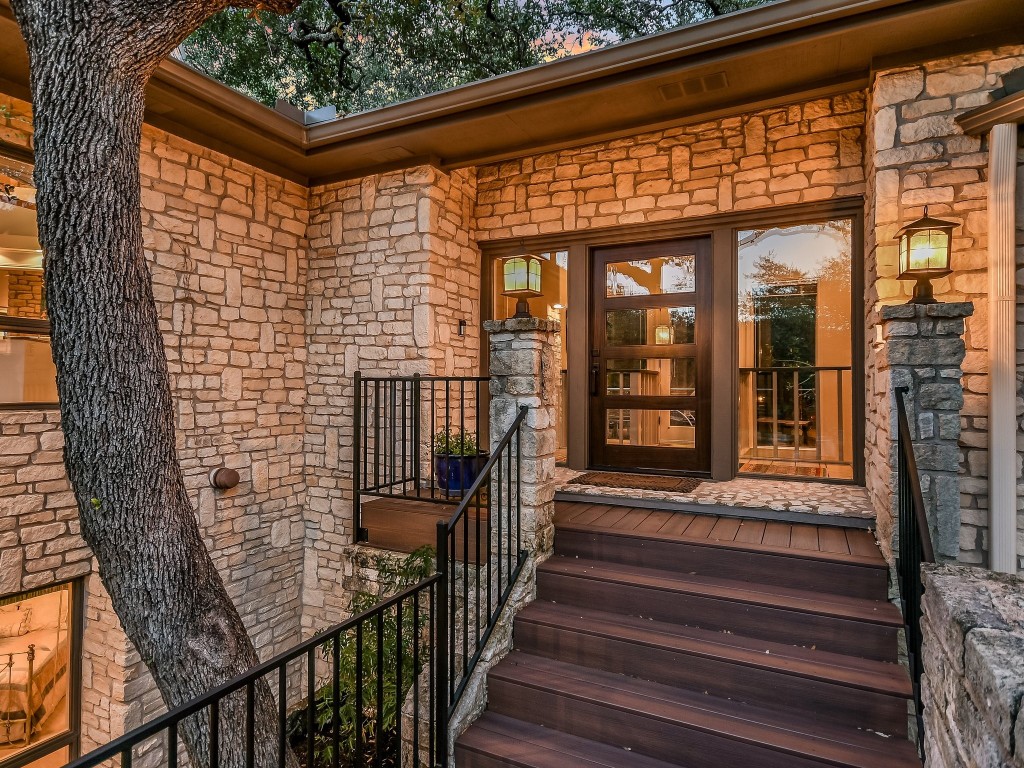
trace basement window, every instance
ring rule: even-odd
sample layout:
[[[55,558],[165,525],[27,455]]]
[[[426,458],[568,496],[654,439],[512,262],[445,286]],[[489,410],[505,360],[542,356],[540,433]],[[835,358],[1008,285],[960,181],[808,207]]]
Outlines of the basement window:
[[[0,768],[39,768],[64,764],[77,754],[79,711],[82,583],[74,581],[0,598]]]

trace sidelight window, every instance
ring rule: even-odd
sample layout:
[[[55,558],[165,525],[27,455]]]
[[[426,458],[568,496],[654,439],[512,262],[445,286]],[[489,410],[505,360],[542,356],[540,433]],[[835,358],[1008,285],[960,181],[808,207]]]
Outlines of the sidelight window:
[[[740,232],[738,236],[739,445],[739,471],[744,473],[849,479],[853,478],[852,283],[852,220],[840,220]]]

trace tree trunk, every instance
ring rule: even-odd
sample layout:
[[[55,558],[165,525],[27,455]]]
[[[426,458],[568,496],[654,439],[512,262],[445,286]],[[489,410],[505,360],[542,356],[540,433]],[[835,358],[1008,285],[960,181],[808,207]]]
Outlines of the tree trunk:
[[[175,451],[175,422],[165,354],[143,244],[140,207],[139,151],[147,81],[152,70],[177,42],[224,3],[141,0],[14,0],[13,7],[29,46],[33,97],[39,237],[45,254],[45,280],[65,444],[65,466],[78,503],[82,534],[96,556],[100,575],[125,630],[151,672],[167,706],[172,708],[255,666],[258,656],[205,546],[186,490]],[[277,765],[277,714],[274,700],[265,682],[255,689],[255,766]],[[220,715],[221,765],[244,766],[245,696],[241,693],[222,703]],[[185,721],[181,732],[194,765],[209,765],[210,719],[200,714]]]

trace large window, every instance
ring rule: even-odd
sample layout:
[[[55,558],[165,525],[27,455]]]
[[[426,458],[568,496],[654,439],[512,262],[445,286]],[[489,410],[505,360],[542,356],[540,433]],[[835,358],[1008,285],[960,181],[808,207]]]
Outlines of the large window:
[[[0,598],[0,768],[46,768],[63,765],[71,758],[77,743],[80,639],[80,582],[72,582],[11,596]]]
[[[738,241],[739,275],[738,319],[739,375],[739,469],[741,473],[853,479],[852,278],[852,221],[843,219],[818,223],[740,232]]]
[[[31,166],[0,156],[0,407],[54,405],[57,400],[55,373],[51,354],[42,267],[42,255],[37,235],[35,201],[35,192],[31,182]]]

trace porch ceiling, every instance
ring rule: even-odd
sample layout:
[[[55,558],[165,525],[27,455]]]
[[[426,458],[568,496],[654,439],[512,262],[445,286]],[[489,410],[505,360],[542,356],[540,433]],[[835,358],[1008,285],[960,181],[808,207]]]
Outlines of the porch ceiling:
[[[1016,41],[1024,21],[1024,3],[988,0],[789,0],[551,63],[381,109],[307,127],[266,108],[170,59],[155,74],[149,93],[148,123],[302,183],[319,183],[428,162],[445,167],[459,167],[631,133],[650,128],[699,120],[819,95],[829,95],[865,86],[872,68]],[[0,0],[0,90],[27,99],[27,56],[7,0]]]

